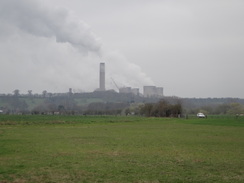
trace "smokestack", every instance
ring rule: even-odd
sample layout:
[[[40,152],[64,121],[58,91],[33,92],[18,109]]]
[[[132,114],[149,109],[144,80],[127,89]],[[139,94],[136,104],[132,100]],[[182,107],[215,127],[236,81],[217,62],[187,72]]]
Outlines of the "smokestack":
[[[100,63],[100,85],[99,90],[101,91],[105,91],[105,63]]]

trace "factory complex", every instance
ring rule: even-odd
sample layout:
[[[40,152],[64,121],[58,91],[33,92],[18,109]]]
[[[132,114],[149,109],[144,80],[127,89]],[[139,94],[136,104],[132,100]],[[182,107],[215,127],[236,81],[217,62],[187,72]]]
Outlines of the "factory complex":
[[[130,94],[130,93],[136,95],[140,95],[144,97],[163,97],[163,87],[149,86],[143,86],[143,94],[140,94],[139,88],[125,87],[118,87],[114,80],[112,79],[113,82],[117,89],[118,89],[119,93]],[[100,63],[99,77],[99,88],[94,91],[106,91],[105,84],[105,63]]]

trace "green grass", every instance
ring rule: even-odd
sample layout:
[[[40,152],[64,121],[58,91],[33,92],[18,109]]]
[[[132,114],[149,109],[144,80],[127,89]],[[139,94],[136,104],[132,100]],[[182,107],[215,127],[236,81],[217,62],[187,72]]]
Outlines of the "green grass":
[[[85,106],[91,103],[100,102],[104,102],[104,100],[97,98],[76,98],[75,101],[78,106]]]
[[[32,182],[116,182],[210,182],[244,182],[244,118],[192,119],[151,118],[133,117],[119,117],[105,116],[101,117],[93,116],[10,116],[0,115],[0,183],[16,182],[14,183]]]
[[[44,103],[44,100],[41,98],[22,98],[22,101],[25,101],[28,107],[28,111],[29,109],[30,111],[34,109],[35,107],[40,105]]]

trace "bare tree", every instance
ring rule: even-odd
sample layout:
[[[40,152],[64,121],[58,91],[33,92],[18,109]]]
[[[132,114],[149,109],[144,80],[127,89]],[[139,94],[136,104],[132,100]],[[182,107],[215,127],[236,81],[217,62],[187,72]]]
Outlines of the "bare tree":
[[[43,97],[45,98],[47,95],[47,91],[45,89],[42,93]]]
[[[28,90],[28,95],[31,96],[32,96],[32,90]]]
[[[16,89],[13,91],[14,95],[15,96],[19,96],[20,92],[20,90]]]

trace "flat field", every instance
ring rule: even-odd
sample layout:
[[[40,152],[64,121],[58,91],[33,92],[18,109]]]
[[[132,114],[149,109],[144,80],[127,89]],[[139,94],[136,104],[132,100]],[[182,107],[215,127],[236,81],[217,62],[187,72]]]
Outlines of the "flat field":
[[[155,182],[179,182],[203,182],[240,183],[244,182],[244,118],[237,118],[231,117],[227,118],[189,119],[159,118],[98,116],[14,116],[0,115],[0,183],[7,183],[11,182],[20,183],[34,182],[39,183],[47,182],[51,183],[96,182],[133,182],[138,183]]]

